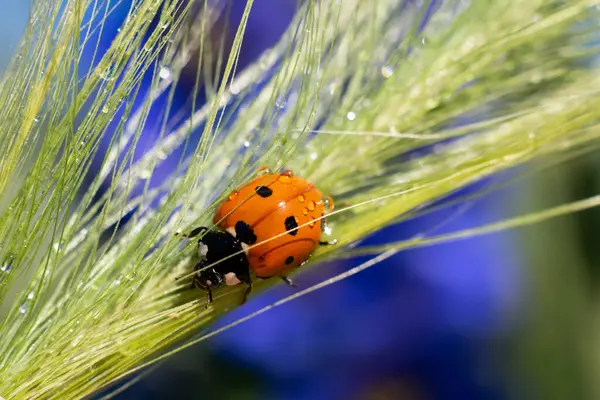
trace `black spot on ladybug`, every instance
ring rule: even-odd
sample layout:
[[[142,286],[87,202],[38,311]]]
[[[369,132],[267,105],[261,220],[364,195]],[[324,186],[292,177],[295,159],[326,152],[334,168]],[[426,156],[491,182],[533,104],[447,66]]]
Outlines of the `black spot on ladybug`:
[[[294,216],[291,216],[285,219],[285,227],[289,234],[293,236],[297,235],[298,231],[298,230],[294,228],[298,228],[298,225]]]
[[[265,186],[259,186],[255,188],[256,193],[260,196],[264,198],[270,197],[273,193],[273,191],[269,188]]]
[[[286,258],[285,263],[287,265],[289,265],[293,263],[294,261],[294,257],[292,256],[290,256]]]
[[[236,235],[237,239],[244,243],[248,244],[252,244],[256,243],[257,238],[252,228],[245,222],[240,220],[236,223],[235,228]]]

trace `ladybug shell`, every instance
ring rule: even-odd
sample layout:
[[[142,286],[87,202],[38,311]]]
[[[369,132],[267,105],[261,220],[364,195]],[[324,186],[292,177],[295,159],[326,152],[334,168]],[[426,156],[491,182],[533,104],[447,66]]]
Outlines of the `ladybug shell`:
[[[239,226],[240,220],[251,228],[246,233],[250,240],[240,239],[249,244],[248,258],[251,269],[257,277],[266,278],[278,275],[284,276],[291,268],[296,267],[306,261],[318,246],[321,237],[322,217],[324,213],[323,195],[314,185],[299,177],[293,175],[290,170],[281,174],[268,173],[255,179],[241,189],[230,194],[227,200],[218,207],[213,222],[225,230]]]

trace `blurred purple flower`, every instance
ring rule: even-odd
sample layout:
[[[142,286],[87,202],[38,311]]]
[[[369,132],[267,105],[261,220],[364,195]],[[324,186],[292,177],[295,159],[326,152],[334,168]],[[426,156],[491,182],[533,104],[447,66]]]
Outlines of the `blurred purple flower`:
[[[210,345],[221,357],[236,360],[260,370],[271,383],[269,399],[317,399],[348,398],[383,379],[408,376],[419,384],[433,398],[489,399],[498,396],[497,385],[480,381],[481,357],[487,353],[481,341],[505,325],[506,317],[519,293],[518,259],[509,233],[490,236],[433,247],[406,251],[351,278],[296,300],[211,339]],[[266,48],[274,44],[289,23],[296,6],[295,1],[257,0],[253,7],[240,57],[240,67],[251,62]],[[365,240],[364,244],[375,244],[397,240],[429,229],[452,214],[452,208],[388,228]],[[483,223],[502,214],[502,196],[495,195],[477,203],[467,212],[452,219],[442,230],[449,231]],[[297,280],[301,286],[307,287],[357,264],[360,259],[324,265],[302,274]],[[254,297],[249,304],[229,314],[222,324],[248,314],[252,310],[269,304],[291,291],[286,287],[279,287],[263,295]],[[101,41],[101,49],[108,45],[129,8],[127,0],[108,18]],[[159,113],[153,113],[138,146],[141,152],[156,139]],[[233,1],[229,29],[234,30],[246,1]],[[175,166],[180,154],[174,154],[156,172],[159,181]],[[175,107],[185,107],[190,88],[178,88],[175,100]],[[124,398],[143,390],[143,381],[124,393]]]

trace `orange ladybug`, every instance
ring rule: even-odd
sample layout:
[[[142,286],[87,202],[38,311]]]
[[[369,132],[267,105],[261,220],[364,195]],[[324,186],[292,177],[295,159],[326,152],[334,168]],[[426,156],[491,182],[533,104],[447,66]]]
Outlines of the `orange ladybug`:
[[[332,198],[324,196],[315,186],[304,179],[295,175],[289,170],[279,173],[273,173],[266,168],[261,168],[262,174],[240,189],[232,192],[224,202],[217,208],[213,221],[217,228],[198,227],[182,237],[192,238],[200,235],[198,240],[199,254],[202,259],[195,267],[194,286],[208,291],[208,303],[212,302],[212,289],[220,286],[224,283],[231,286],[243,283],[247,285],[242,304],[252,289],[251,271],[256,277],[264,279],[279,276],[289,285],[295,286],[287,276],[290,270],[305,263],[319,245],[336,243],[321,241],[321,236],[326,224],[324,216],[333,208]]]

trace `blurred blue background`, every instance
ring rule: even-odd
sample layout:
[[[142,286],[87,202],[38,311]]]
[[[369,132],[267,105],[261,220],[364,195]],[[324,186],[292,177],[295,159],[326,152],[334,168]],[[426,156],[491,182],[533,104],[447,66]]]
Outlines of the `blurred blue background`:
[[[506,380],[499,361],[497,343],[513,325],[522,294],[522,280],[514,236],[504,233],[433,247],[408,251],[393,257],[353,277],[284,305],[219,335],[172,358],[118,396],[122,399],[202,398],[265,399],[506,399]],[[465,212],[452,208],[388,228],[365,240],[363,244],[375,244],[402,239],[427,230],[450,218],[438,233],[457,230],[503,218],[507,211],[505,206],[512,193],[501,192],[477,201]],[[295,12],[296,4],[294,0],[256,0],[249,22],[240,59],[241,66],[251,63],[263,50],[276,42]],[[28,5],[20,0],[9,0],[0,16],[0,55],[11,54],[25,24]],[[299,286],[307,287],[352,267],[366,259],[356,259],[322,265],[296,277]],[[248,304],[234,311],[217,324],[223,325],[290,294],[290,288],[281,285],[264,294],[252,297]],[[107,21],[100,47],[107,47],[129,8],[129,1],[123,1]],[[233,0],[227,34],[233,35],[245,0]],[[152,116],[140,144],[153,142],[159,116]],[[174,105],[185,108],[192,84],[177,89]]]

